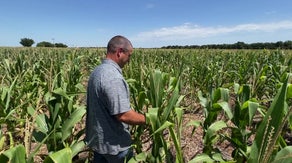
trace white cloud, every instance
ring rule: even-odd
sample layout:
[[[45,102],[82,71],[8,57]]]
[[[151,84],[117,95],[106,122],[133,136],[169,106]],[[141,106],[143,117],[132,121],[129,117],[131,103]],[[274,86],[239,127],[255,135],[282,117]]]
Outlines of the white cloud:
[[[288,30],[292,29],[292,21],[278,21],[280,22],[264,23],[259,23],[241,24],[233,26],[215,26],[205,27],[197,25],[193,25],[189,23],[186,23],[182,25],[178,26],[170,27],[165,27],[158,29],[155,30],[142,32],[138,34],[131,39],[140,42],[154,41],[152,40],[160,41],[165,41],[182,40],[189,39],[204,38],[226,34],[241,32],[274,32],[280,30]]]

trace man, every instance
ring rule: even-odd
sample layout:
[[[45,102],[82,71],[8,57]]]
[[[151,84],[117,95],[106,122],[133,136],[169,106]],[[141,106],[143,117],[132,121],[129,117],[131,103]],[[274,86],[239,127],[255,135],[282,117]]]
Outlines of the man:
[[[129,160],[133,155],[131,148],[130,150],[131,142],[131,136],[129,130],[129,125],[141,125],[146,123],[145,116],[142,114],[136,112],[130,108],[130,98],[128,86],[122,74],[122,69],[129,61],[133,51],[133,47],[130,41],[126,38],[122,36],[114,36],[108,43],[106,57],[102,62],[102,64],[95,68],[91,74],[88,82],[87,95],[87,105],[86,128],[86,136],[85,140],[87,144],[94,152],[94,162],[97,163],[123,163],[125,159]]]

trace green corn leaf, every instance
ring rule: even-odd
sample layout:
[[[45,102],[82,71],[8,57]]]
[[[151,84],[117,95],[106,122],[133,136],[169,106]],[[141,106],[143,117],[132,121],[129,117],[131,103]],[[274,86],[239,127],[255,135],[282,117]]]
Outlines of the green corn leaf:
[[[180,143],[179,135],[176,135],[174,129],[174,127],[172,126],[170,127],[169,128],[170,134],[172,138],[172,140],[175,146],[176,152],[176,158],[177,162],[183,162],[183,158],[182,149]]]
[[[240,89],[240,84],[236,83],[234,83],[234,93],[237,94],[238,94],[238,93]]]
[[[208,102],[207,98],[203,97],[202,91],[198,91],[198,97],[200,101],[200,103],[204,108],[208,106]]]
[[[70,98],[66,92],[67,91],[63,89],[59,87],[60,88],[55,89],[53,92],[64,97],[69,100],[70,100]]]
[[[25,151],[25,147],[22,145],[18,145],[16,146],[11,148],[3,152],[2,156],[0,156],[0,161],[7,160],[9,160],[9,162],[14,163],[26,163],[25,154],[26,154]]]
[[[220,88],[216,89],[213,95],[213,102],[216,102],[220,100],[220,99],[224,101],[228,101],[229,99],[229,90],[225,88]]]
[[[48,132],[49,129],[48,128],[46,120],[46,115],[44,114],[39,114],[41,115],[37,115],[36,119],[37,129],[43,133],[44,133],[44,134]]]
[[[68,113],[71,114],[73,110],[73,103],[74,101],[73,100],[69,100],[67,106]]]
[[[221,107],[225,112],[230,120],[231,119],[233,118],[233,114],[230,107],[229,106],[228,102],[224,101],[216,103],[221,106]]]
[[[163,100],[164,90],[163,75],[161,71],[157,70],[155,70],[150,76],[150,99],[153,106],[154,107],[160,107],[162,104]]]
[[[1,134],[1,130],[0,133],[0,151],[2,151],[6,140],[6,137]]]
[[[67,118],[62,126],[62,141],[66,140],[72,133],[72,129],[75,125],[76,123],[80,121],[86,112],[86,111],[85,107],[80,107],[76,109],[68,118],[68,120]]]
[[[158,108],[149,108],[147,113],[146,114],[146,120],[147,124],[150,124],[152,128],[152,131],[155,131],[157,126],[159,126],[159,120],[157,114],[158,116]]]
[[[222,154],[220,153],[215,153],[211,156],[213,157],[211,158],[218,162],[222,163],[225,162],[223,158],[222,159]]]
[[[141,111],[143,107],[146,103],[145,100],[146,102],[146,96],[145,92],[139,92],[138,101],[138,108],[136,109],[139,109]]]
[[[127,162],[130,163],[135,163],[142,162],[146,162],[147,157],[147,153],[146,152],[142,152],[136,155]]]
[[[84,86],[80,83],[78,83],[74,86],[81,92],[86,92],[86,90]]]
[[[292,162],[292,146],[288,146],[284,148],[279,151],[276,156],[273,162],[274,163],[285,163]]]
[[[172,91],[172,95],[166,108],[164,108],[162,115],[162,123],[167,120],[167,117],[168,119],[170,113],[174,108],[175,104],[176,104],[179,97],[179,82],[178,82],[173,92]]]
[[[195,129],[201,125],[201,122],[197,120],[193,120],[189,122],[188,122],[186,126],[194,126],[193,131],[192,129],[192,134],[190,135],[193,135],[195,131]]]
[[[7,99],[5,107],[5,110],[8,110],[11,98],[11,94],[17,80],[17,76],[11,84],[7,93],[7,98],[6,96]]]
[[[209,155],[203,153],[198,155],[193,159],[188,162],[191,163],[199,163],[205,162],[209,163],[214,162],[216,161],[212,159]]]
[[[188,122],[186,126],[190,126],[199,127],[201,124],[201,122],[197,120],[193,120],[189,122]]]
[[[183,118],[183,114],[184,112],[183,108],[177,108],[176,106],[175,111],[176,117],[178,124],[178,126],[181,126]]]
[[[85,142],[83,141],[77,141],[79,142],[74,142],[70,147],[72,151],[72,157],[76,156],[77,154],[83,150],[85,146]]]
[[[278,139],[280,127],[285,121],[283,121],[284,115],[285,110],[287,109],[286,96],[288,81],[289,77],[287,76],[285,81],[280,88],[272,103],[270,108],[269,109],[262,122],[256,132],[256,135],[255,140],[252,146],[251,153],[248,162],[252,163],[269,161],[268,160],[268,158],[272,156],[269,154],[274,147],[276,140]]]
[[[218,131],[226,127],[227,127],[227,126],[226,122],[222,121],[217,121],[213,123],[212,123],[208,129],[207,128],[206,137],[205,135],[204,140],[205,142],[211,140],[212,137],[216,135],[217,131]]]
[[[6,86],[2,85],[1,86],[0,90],[2,91],[1,97],[1,101],[4,101],[6,97],[9,90],[10,89]],[[4,107],[3,106],[3,108],[4,108]]]
[[[241,96],[241,101],[244,102],[248,101],[250,99],[250,95],[251,91],[250,85],[244,84],[246,85],[243,85],[240,89],[239,93]]]
[[[248,109],[249,117],[248,115],[249,119],[249,125],[251,125],[253,118],[256,113],[256,111],[257,111],[259,107],[259,103],[250,101],[248,101]]]
[[[292,98],[292,84],[288,84],[287,91],[287,99]]]
[[[11,72],[10,64],[11,65],[9,60],[8,59],[4,59],[4,61],[6,65],[5,64],[5,68],[8,74],[9,73]]]
[[[46,158],[44,161],[44,163],[72,163],[72,152],[70,148],[68,147],[67,147],[63,149],[58,151],[51,154],[47,157]]]
[[[62,108],[61,109],[62,105],[62,104],[58,102],[58,104],[57,102],[54,106],[50,107],[53,109],[50,110],[50,114],[52,114],[51,120],[52,118],[54,124],[55,123],[56,123],[58,116],[60,116],[59,112]]]
[[[155,132],[152,132],[154,133],[150,135],[153,136],[153,135],[158,133],[161,132],[169,127],[173,126],[174,124],[168,121],[164,122]]]
[[[13,116],[13,113],[17,110],[13,109],[11,110],[7,113],[5,114],[7,114],[5,118],[6,119],[8,119],[12,114]]]
[[[28,106],[27,111],[27,112],[30,116],[34,116],[35,112],[34,108],[32,106]]]

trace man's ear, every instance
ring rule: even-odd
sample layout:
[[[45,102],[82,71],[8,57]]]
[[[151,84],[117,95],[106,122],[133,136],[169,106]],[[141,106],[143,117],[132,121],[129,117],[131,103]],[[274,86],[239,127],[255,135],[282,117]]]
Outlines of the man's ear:
[[[123,48],[119,48],[117,51],[117,53],[118,59],[120,57],[120,53],[123,52],[122,49]]]

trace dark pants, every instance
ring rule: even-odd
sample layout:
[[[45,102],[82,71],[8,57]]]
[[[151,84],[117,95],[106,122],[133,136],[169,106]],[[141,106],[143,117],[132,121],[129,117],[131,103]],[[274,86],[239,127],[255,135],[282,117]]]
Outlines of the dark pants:
[[[123,151],[117,154],[117,155],[102,154],[96,153],[98,152],[94,152],[94,158],[93,163],[123,163],[127,162],[133,157],[133,153],[132,149],[128,149],[128,150]]]

